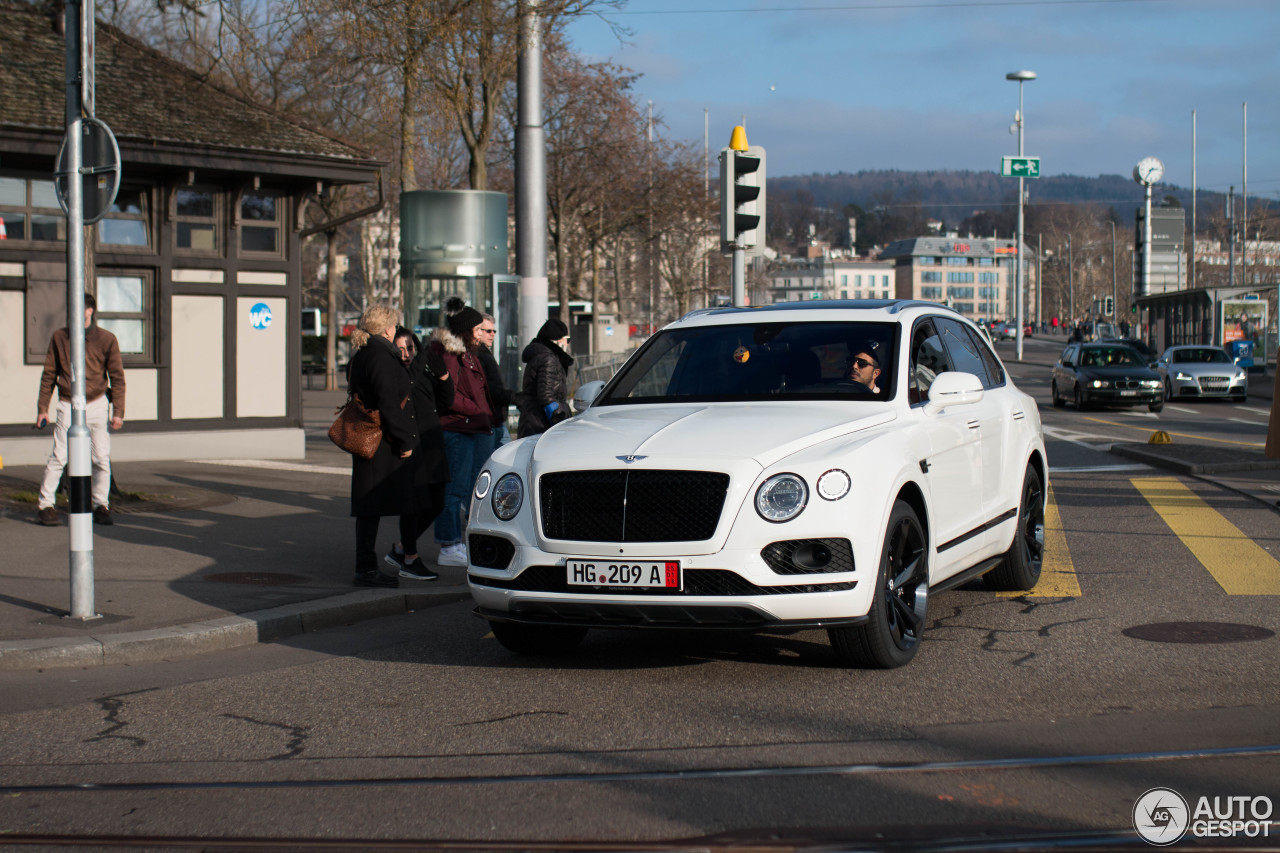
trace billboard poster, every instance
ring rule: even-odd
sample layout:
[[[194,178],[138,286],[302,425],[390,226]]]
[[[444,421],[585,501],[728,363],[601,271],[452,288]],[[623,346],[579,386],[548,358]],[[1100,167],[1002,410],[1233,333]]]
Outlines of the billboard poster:
[[[1267,327],[1267,303],[1262,300],[1222,300],[1221,305],[1221,337],[1223,348],[1244,366],[1252,366],[1255,353],[1262,355],[1260,348],[1262,335]]]

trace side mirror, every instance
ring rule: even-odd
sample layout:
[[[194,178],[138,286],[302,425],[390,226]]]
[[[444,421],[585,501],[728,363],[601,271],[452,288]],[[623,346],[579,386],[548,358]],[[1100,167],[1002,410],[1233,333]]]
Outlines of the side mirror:
[[[948,371],[937,376],[929,388],[927,410],[931,413],[940,413],[948,407],[975,403],[983,399],[984,390],[980,379],[973,374],[955,371]]]
[[[589,408],[604,386],[606,382],[600,380],[596,380],[584,384],[578,388],[574,394],[572,402],[575,412],[580,413]]]

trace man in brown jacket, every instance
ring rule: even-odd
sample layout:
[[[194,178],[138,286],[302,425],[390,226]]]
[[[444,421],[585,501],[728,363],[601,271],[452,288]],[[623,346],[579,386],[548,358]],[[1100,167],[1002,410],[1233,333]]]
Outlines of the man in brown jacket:
[[[125,406],[125,380],[121,354],[117,338],[111,333],[92,324],[97,302],[91,294],[85,294],[85,373],[86,425],[89,430],[93,465],[92,482],[93,521],[98,524],[111,525],[109,501],[111,479],[109,426],[117,430],[123,426]],[[61,520],[54,507],[56,490],[67,463],[68,433],[71,422],[71,355],[69,330],[65,327],[53,333],[41,378],[36,426],[41,429],[49,422],[48,414],[55,382],[58,390],[58,407],[56,415],[53,451],[48,460],[38,500],[40,524],[60,526]]]

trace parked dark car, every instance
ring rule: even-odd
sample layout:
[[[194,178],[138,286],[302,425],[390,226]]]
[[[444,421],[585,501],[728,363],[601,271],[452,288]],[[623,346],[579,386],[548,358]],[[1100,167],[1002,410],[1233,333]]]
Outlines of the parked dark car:
[[[1159,375],[1150,368],[1144,356],[1130,346],[1114,343],[1071,343],[1066,347],[1054,368],[1051,392],[1054,407],[1063,407],[1069,398],[1080,410],[1089,404],[1110,405],[1147,405],[1151,412],[1161,412],[1164,403],[1162,381]]]

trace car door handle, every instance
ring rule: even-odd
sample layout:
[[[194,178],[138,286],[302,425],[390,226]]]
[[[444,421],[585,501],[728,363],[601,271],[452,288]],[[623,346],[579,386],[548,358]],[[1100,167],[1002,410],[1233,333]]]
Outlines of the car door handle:
[[[972,430],[976,430],[980,428],[980,421],[976,420],[971,420],[967,422],[967,427]]]

